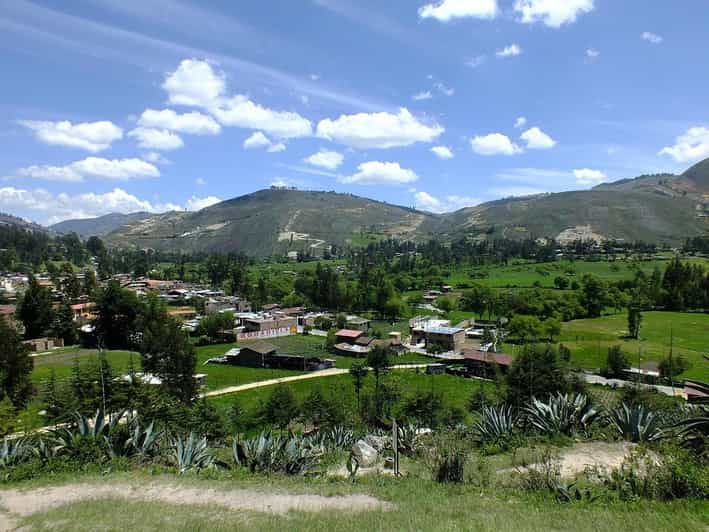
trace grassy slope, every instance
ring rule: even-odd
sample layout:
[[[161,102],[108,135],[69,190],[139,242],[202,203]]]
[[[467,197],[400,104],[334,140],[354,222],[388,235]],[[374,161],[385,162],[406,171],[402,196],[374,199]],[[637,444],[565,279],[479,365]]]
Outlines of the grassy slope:
[[[563,331],[559,340],[572,349],[572,361],[580,367],[589,368],[603,367],[609,346],[619,344],[631,357],[632,364],[637,364],[637,355],[640,348],[642,362],[658,361],[669,353],[671,329],[674,337],[674,355],[681,354],[692,363],[692,367],[680,377],[699,379],[705,381],[709,381],[709,362],[702,357],[709,352],[709,314],[661,312],[645,312],[643,316],[643,322],[641,330],[641,341],[632,340],[625,338],[627,331],[626,314],[620,314],[593,319],[577,320],[563,324]]]
[[[392,503],[394,509],[350,513],[329,511],[317,513],[293,512],[281,516],[248,512],[233,512],[210,504],[206,497],[202,505],[131,502],[115,499],[80,502],[29,517],[18,523],[34,530],[72,531],[107,530],[275,530],[339,531],[384,530],[476,530],[505,531],[574,530],[579,532],[604,530],[657,531],[671,530],[677,532],[705,530],[709,523],[709,503],[696,501],[668,503],[649,502],[625,503],[557,504],[550,497],[509,490],[502,491],[484,490],[472,485],[453,486],[437,484],[423,478],[400,478],[372,477],[353,484],[343,480],[271,477],[267,478],[236,474],[232,476],[222,475],[220,480],[188,475],[177,479],[173,476],[162,478],[140,473],[112,473],[111,481],[130,481],[136,483],[168,481],[173,485],[204,490],[248,489],[286,493],[313,493],[325,495],[367,494]],[[81,476],[80,481],[106,482],[106,477]]]

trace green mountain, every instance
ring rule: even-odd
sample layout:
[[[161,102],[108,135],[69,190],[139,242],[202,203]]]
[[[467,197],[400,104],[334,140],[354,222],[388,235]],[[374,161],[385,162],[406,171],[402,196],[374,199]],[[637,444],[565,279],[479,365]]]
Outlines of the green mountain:
[[[73,230],[82,235],[97,234],[113,246],[151,248],[161,250],[219,252],[241,251],[254,255],[282,254],[291,251],[308,251],[317,255],[329,245],[362,245],[387,237],[417,240],[436,238],[445,241],[459,237],[551,238],[563,241],[579,239],[619,239],[627,241],[639,240],[677,245],[687,237],[707,234],[709,230],[709,159],[694,166],[681,175],[664,174],[648,175],[600,185],[591,190],[554,193],[498,200],[443,215],[437,215],[348,194],[272,188],[222,202],[197,212],[175,212],[157,215],[138,213],[131,215],[110,215],[94,220],[69,221],[53,226],[54,230]]]
[[[197,212],[175,212],[158,215],[126,224],[106,237],[109,244],[117,246],[134,246],[164,250],[201,251],[243,251],[250,254],[263,255],[293,251],[310,251],[317,254],[327,246],[349,244],[360,245],[372,240],[389,236],[406,239],[435,234],[433,230],[439,223],[439,216],[352,195],[332,192],[317,192],[272,188],[225,201]]]
[[[96,218],[66,220],[50,226],[49,229],[57,233],[64,234],[75,233],[83,239],[93,236],[103,237],[108,234],[127,224],[138,222],[153,216],[151,213],[143,212],[137,212],[128,214],[112,213]]]

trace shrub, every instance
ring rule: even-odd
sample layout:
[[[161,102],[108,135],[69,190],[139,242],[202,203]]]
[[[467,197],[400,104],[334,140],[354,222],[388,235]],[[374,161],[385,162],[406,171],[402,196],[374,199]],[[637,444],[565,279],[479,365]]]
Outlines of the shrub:
[[[616,345],[609,347],[607,356],[605,372],[608,376],[615,377],[621,377],[624,370],[630,367],[630,363],[628,358],[619,345]]]
[[[451,435],[447,435],[437,440],[429,452],[429,459],[431,466],[433,480],[440,483],[461,483],[464,481],[465,467],[467,460],[467,451],[461,439]]]

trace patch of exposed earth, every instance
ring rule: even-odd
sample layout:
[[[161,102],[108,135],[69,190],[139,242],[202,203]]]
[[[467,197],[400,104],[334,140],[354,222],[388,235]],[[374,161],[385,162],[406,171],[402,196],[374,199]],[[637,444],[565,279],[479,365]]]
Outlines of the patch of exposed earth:
[[[292,494],[285,492],[262,492],[255,490],[222,490],[182,486],[163,482],[147,484],[114,483],[108,484],[83,483],[24,490],[0,490],[0,530],[12,530],[18,518],[45,512],[66,505],[88,500],[119,499],[134,502],[155,502],[182,505],[216,505],[231,511],[249,511],[282,515],[292,511],[309,512],[331,511],[356,512],[392,509],[391,504],[367,495],[359,494],[330,497],[312,494]]]

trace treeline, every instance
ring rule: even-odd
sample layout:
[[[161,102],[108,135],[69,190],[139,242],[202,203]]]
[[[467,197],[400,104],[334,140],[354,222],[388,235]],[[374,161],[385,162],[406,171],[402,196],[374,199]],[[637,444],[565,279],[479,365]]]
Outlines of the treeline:
[[[7,271],[16,271],[26,268],[30,271],[35,270],[44,263],[54,262],[70,262],[78,266],[85,265],[90,258],[90,254],[83,242],[74,234],[53,237],[43,231],[33,231],[28,229],[10,225],[11,226],[0,226],[0,270]]]

